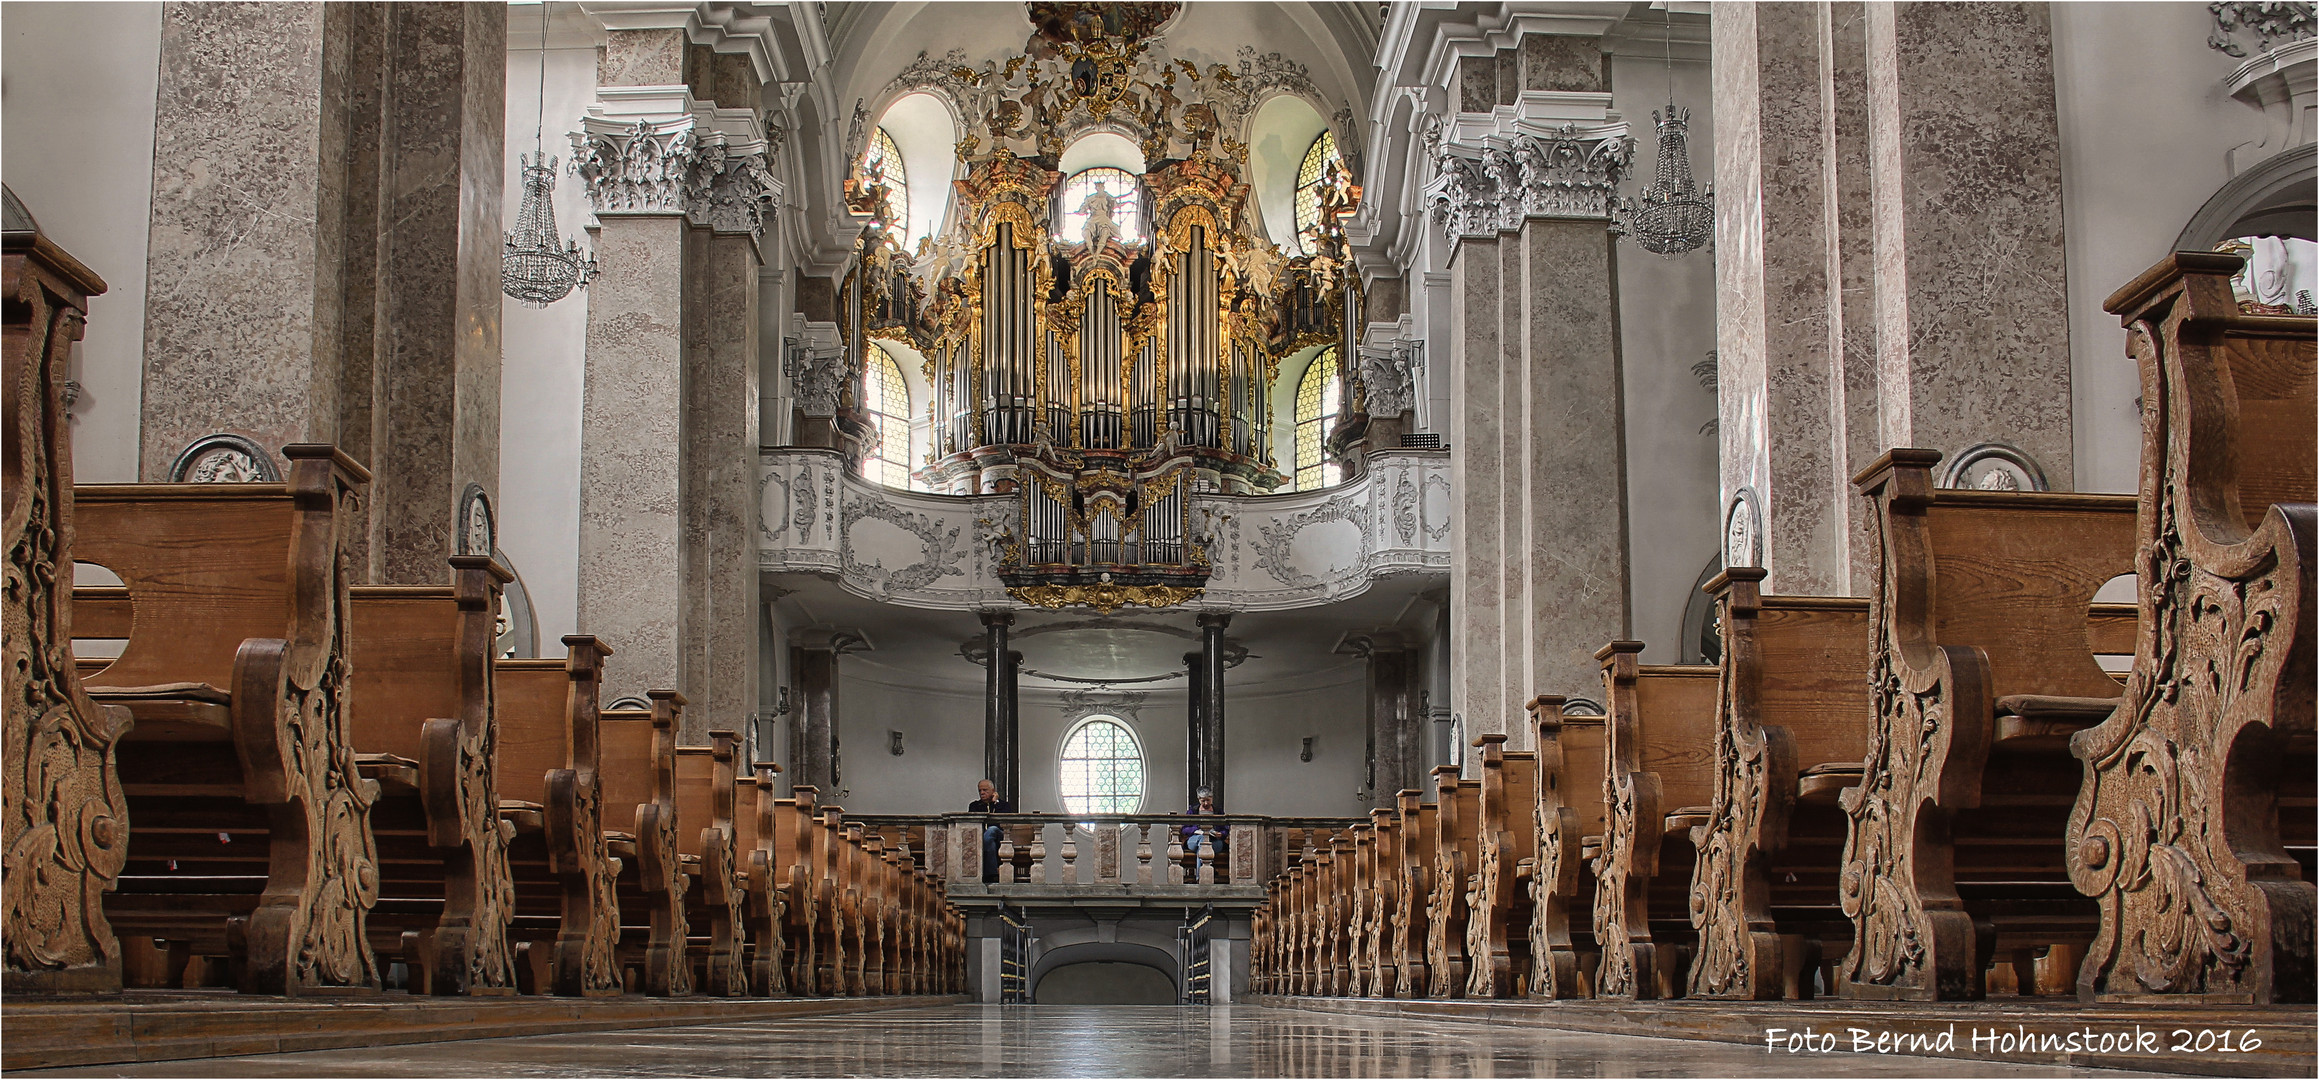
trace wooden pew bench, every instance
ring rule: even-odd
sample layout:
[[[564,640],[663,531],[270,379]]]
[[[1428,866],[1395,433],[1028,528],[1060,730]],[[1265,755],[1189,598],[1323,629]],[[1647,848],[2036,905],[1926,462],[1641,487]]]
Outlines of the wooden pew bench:
[[[2123,704],[2097,727],[2073,734],[2069,748],[2084,770],[2064,843],[2071,882],[2095,902],[2100,919],[2077,980],[2084,1000],[2161,1000],[2245,1004],[2314,1001],[2313,850],[2319,815],[2314,793],[2314,658],[2319,481],[2314,474],[2319,357],[2313,319],[2246,315],[2237,308],[2229,278],[2240,266],[2236,256],[2184,252],[2162,261],[2107,299],[2105,309],[2122,317],[2141,379],[2144,425],[2135,540],[2140,633]]]
[[[83,485],[74,491],[78,535],[73,558],[109,569],[125,583],[126,626],[94,617],[73,631],[85,638],[127,639],[120,656],[83,676],[93,700],[129,709],[137,726],[117,743],[119,772],[133,829],[119,891],[105,898],[105,915],[124,936],[170,940],[192,954],[231,957],[244,992],[290,994],[379,987],[381,978],[365,930],[381,876],[368,818],[379,785],[359,774],[349,733],[344,508],[359,498],[368,474],[328,445],[284,447],[292,472],[284,485]]]
[[[685,953],[689,936],[688,897],[701,862],[683,858],[676,790],[676,729],[685,698],[675,690],[648,690],[649,710],[602,710],[599,723],[600,774],[609,824],[619,823],[621,810],[630,810],[633,832],[610,831],[613,852],[623,861],[617,888],[622,925],[619,950],[621,968],[637,973],[631,988],[653,996],[688,996],[695,991]]]
[[[1595,989],[1597,996],[1640,999],[1680,997],[1686,987],[1686,966],[1695,942],[1689,916],[1694,851],[1689,830],[1706,821],[1713,792],[1713,751],[1719,678],[1715,666],[1640,664],[1641,641],[1611,641],[1598,652],[1606,694],[1605,827],[1602,853],[1594,865],[1597,883],[1593,916],[1601,957]]]
[[[689,868],[697,868],[694,886],[687,895],[687,961],[699,992],[724,998],[749,994],[747,971],[747,871],[738,834],[738,736],[735,732],[711,730],[709,746],[677,746],[674,777],[678,820],[677,841],[680,860]]]
[[[826,916],[822,895],[824,857],[819,853],[822,834],[816,805],[817,789],[810,785],[795,785],[789,798],[774,800],[773,863],[776,880],[782,891],[784,930],[790,992],[820,997],[830,994],[821,976],[820,948]]]
[[[2121,495],[1935,490],[1931,470],[1941,456],[1930,450],[1893,449],[1855,478],[1855,486],[1874,503],[1881,569],[1871,616],[1871,724],[1862,782],[1840,796],[1849,821],[1839,896],[1855,933],[1838,981],[1846,996],[1926,1000],[1979,998],[1992,953],[2084,945],[2098,919],[2094,906],[2069,888],[2062,839],[2080,776],[2066,749],[2068,736],[2103,719],[2117,703],[2118,681],[2098,665],[2086,625],[2092,597],[2106,581],[2133,568],[2133,498]]]
[[[613,852],[601,774],[599,693],[604,660],[611,650],[591,635],[564,636],[565,659],[507,659],[495,661],[495,714],[499,729],[496,777],[502,816],[518,826],[508,854],[515,891],[515,921],[520,983],[525,992],[590,997],[619,995],[624,987],[616,954],[621,922],[617,882],[625,864]]]
[[[1396,794],[1396,826],[1389,861],[1388,888],[1396,894],[1391,911],[1393,923],[1388,946],[1393,966],[1390,996],[1404,1000],[1426,994],[1430,984],[1424,949],[1428,937],[1426,917],[1430,884],[1429,870],[1435,834],[1435,808],[1422,802],[1421,791],[1406,788]]]
[[[1606,754],[1606,719],[1600,716],[1564,715],[1562,697],[1543,695],[1526,704],[1536,735],[1538,781],[1534,786],[1533,819],[1536,849],[1526,874],[1531,895],[1530,964],[1527,995],[1561,1000],[1591,996],[1600,955],[1588,917],[1594,907],[1595,884],[1587,842],[1590,836],[1598,843],[1605,827],[1603,796]]]
[[[1494,733],[1481,736],[1473,744],[1482,751],[1477,802],[1475,872],[1468,880],[1466,949],[1469,975],[1463,994],[1470,998],[1505,998],[1517,995],[1530,969],[1529,940],[1531,899],[1518,870],[1523,862],[1536,863],[1534,811],[1538,755],[1533,751],[1505,751],[1506,735]]]
[[[1430,979],[1429,996],[1446,999],[1462,995],[1472,974],[1466,949],[1467,881],[1479,866],[1479,780],[1461,781],[1457,766],[1443,765],[1435,768],[1437,814],[1427,921],[1426,959]]]
[[[495,788],[497,747],[492,670],[500,592],[510,575],[487,556],[453,556],[451,586],[356,586],[351,589],[351,731],[361,774],[380,783],[381,797],[370,809],[381,869],[380,900],[368,923],[374,951],[403,955],[412,992],[446,995],[514,994],[517,982],[509,925],[514,915],[514,890],[507,853],[517,824],[503,819]]]
[[[756,762],[750,775],[738,778],[735,814],[736,846],[746,874],[747,976],[751,992],[762,997],[788,994],[786,931],[787,866],[782,862],[777,837],[781,828],[781,801],[774,793],[780,766],[771,762]]]

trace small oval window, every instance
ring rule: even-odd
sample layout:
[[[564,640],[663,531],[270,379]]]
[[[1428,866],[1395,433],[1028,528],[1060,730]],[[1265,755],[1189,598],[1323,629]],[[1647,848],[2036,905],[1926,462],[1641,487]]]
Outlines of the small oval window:
[[[1060,795],[1066,814],[1131,814],[1141,809],[1144,790],[1144,764],[1140,745],[1131,730],[1116,718],[1097,714],[1083,721],[1065,738],[1060,759]]]

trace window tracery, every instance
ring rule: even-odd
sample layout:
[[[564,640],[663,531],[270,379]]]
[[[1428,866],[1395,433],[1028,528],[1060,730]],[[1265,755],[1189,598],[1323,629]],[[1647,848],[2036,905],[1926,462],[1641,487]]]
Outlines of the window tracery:
[[[1086,717],[1065,739],[1059,761],[1059,792],[1067,814],[1131,814],[1141,810],[1144,792],[1144,763],[1142,749],[1133,732],[1115,716],[1099,714]]]
[[[896,362],[884,348],[873,342],[867,345],[862,398],[875,433],[861,462],[861,473],[864,478],[895,488],[909,487],[910,481],[910,414],[907,385]]]
[[[1326,349],[1309,364],[1299,383],[1295,409],[1296,425],[1295,489],[1301,491],[1340,483],[1340,466],[1326,457],[1324,444],[1329,429],[1341,411],[1341,386],[1337,350],[1332,346]]]

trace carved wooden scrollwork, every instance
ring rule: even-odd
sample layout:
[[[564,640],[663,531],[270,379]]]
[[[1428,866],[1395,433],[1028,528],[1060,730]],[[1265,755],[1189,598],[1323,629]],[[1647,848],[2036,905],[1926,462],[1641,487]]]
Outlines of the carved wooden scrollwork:
[[[1876,501],[1874,527],[1884,575],[1872,600],[1870,681],[1873,710],[1863,784],[1843,791],[1839,801],[1849,820],[1838,890],[1842,909],[1854,925],[1854,945],[1838,975],[1848,996],[1923,999],[1974,998],[1978,974],[1974,929],[1949,872],[1945,843],[1954,810],[1978,799],[1981,762],[1985,762],[1993,728],[1988,660],[1979,649],[1934,645],[1923,638],[1930,618],[1930,541],[1923,511],[1932,499],[1930,469],[1938,453],[1898,448],[1886,456],[1893,468],[1873,468],[1856,485]]]
[[[677,713],[685,703],[682,695],[672,690],[650,690],[652,735],[653,800],[636,807],[635,825],[642,887],[649,904],[649,936],[644,963],[645,992],[654,996],[686,996],[693,992],[692,970],[684,955],[689,932],[686,907],[687,873],[680,858],[675,774]]]
[[[1539,777],[1532,809],[1532,825],[1537,835],[1537,848],[1528,873],[1533,908],[1530,932],[1531,967],[1527,992],[1532,996],[1551,999],[1580,997],[1578,956],[1570,935],[1570,909],[1579,885],[1581,831],[1577,813],[1564,803],[1560,783],[1567,774],[1562,721],[1563,698],[1541,695],[1527,704],[1536,735]]]
[[[711,914],[709,945],[704,968],[705,993],[718,996],[739,996],[748,993],[746,882],[735,832],[738,735],[728,731],[712,731],[711,823],[700,830],[701,870],[701,901]]]
[[[102,281],[39,234],[10,234],[5,255],[7,476],[5,485],[6,587],[0,619],[6,702],[5,815],[5,988],[10,992],[109,991],[120,988],[120,949],[100,906],[126,861],[129,822],[126,797],[116,773],[114,746],[131,722],[127,710],[99,706],[82,690],[71,653],[72,468],[63,397],[71,344],[82,336],[86,298],[106,291]]]
[[[2229,283],[2235,257],[2177,254],[2110,299],[2109,311],[2125,316],[2143,387],[2144,433],[2136,563],[2139,625],[2135,661],[2122,706],[2103,723],[2072,736],[2071,747],[2086,772],[2071,816],[2066,846],[2072,883],[2097,901],[2101,925],[2078,977],[2080,996],[2102,1000],[2158,997],[2244,1003],[2312,1001],[2314,888],[2281,843],[2278,806],[2280,782],[2299,769],[2308,783],[2313,725],[2314,545],[2319,529],[2311,504],[2274,504],[2249,528],[2259,505],[2242,505],[2240,484],[2265,450],[2256,416],[2308,430],[2313,363],[2310,319],[2241,319]],[[2300,408],[2293,420],[2248,401],[2265,389]],[[2296,497],[2310,498],[2307,460]]]
[[[568,767],[549,771],[545,778],[544,833],[551,871],[561,884],[561,917],[553,955],[554,993],[566,996],[606,996],[621,993],[623,983],[616,953],[620,924],[617,884],[622,861],[610,854],[603,822],[604,801],[600,776],[599,699],[603,660],[611,650],[592,637],[566,636]]]
[[[1691,965],[1689,992],[1692,996],[1754,999],[1777,998],[1781,993],[1781,944],[1770,913],[1765,860],[1783,841],[1795,798],[1796,749],[1786,729],[1754,723],[1753,688],[1759,685],[1762,659],[1751,631],[1760,603],[1761,568],[1739,568],[1727,573],[1716,604],[1725,647],[1720,661],[1714,794],[1708,824],[1694,828],[1695,869],[1690,900],[1691,922],[1698,932],[1698,946]]]
[[[1471,823],[1463,822],[1458,795],[1460,785],[1455,767],[1444,766],[1436,768],[1437,799],[1436,836],[1433,880],[1431,884],[1426,956],[1430,977],[1429,996],[1447,999],[1463,992],[1468,973],[1464,943],[1465,925],[1469,915],[1466,903],[1466,886],[1473,867],[1460,835],[1471,832]]]
[[[1515,842],[1503,826],[1513,818],[1506,801],[1505,734],[1491,732],[1476,741],[1482,752],[1479,812],[1476,827],[1476,864],[1467,886],[1466,951],[1469,969],[1465,992],[1468,997],[1485,999],[1512,996],[1515,973],[1509,943],[1509,921],[1511,916]]]

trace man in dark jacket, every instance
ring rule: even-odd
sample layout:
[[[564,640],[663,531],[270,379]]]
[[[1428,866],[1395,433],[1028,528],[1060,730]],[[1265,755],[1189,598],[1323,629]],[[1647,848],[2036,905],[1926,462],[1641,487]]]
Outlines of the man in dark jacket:
[[[1002,826],[987,823],[983,832],[982,881],[987,884],[997,882],[998,857]],[[1014,813],[1013,803],[1000,799],[994,782],[986,778],[978,782],[978,798],[966,808],[969,813]]]

